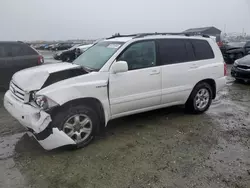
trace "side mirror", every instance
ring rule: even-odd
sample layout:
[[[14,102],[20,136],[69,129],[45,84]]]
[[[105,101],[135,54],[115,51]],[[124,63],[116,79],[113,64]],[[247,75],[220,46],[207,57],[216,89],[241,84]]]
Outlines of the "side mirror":
[[[115,74],[117,73],[126,72],[128,71],[128,65],[126,61],[118,61],[114,63],[111,68],[111,72]]]

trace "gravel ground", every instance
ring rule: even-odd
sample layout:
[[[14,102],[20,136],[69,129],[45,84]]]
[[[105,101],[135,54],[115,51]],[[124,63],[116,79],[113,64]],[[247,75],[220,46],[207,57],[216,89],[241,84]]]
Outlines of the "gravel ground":
[[[8,114],[0,103],[0,187],[7,188],[25,187],[40,188],[66,188],[71,187],[80,188],[179,188],[250,188],[250,115],[250,88],[248,84],[232,83],[220,92],[209,110],[203,115],[193,115],[185,114],[182,108],[175,107],[158,110],[115,120],[109,123],[106,133],[103,137],[97,139],[86,148],[74,151],[59,149],[50,152],[43,150],[33,138],[28,137],[21,125]]]

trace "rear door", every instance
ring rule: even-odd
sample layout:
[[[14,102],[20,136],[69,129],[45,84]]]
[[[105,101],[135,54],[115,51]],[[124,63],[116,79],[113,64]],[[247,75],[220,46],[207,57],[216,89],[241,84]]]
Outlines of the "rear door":
[[[186,100],[193,87],[193,83],[195,79],[196,75],[197,63],[193,62],[195,59],[191,44],[185,39],[161,39],[157,41],[158,45],[158,51],[160,59],[162,66],[162,102],[161,100],[162,105],[167,105],[165,104],[172,105],[183,104]]]

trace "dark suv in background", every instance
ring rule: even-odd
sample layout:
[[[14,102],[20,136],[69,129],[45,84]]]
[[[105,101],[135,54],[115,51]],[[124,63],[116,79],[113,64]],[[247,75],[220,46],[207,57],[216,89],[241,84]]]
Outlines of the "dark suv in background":
[[[34,49],[27,44],[22,42],[9,42],[5,41],[1,42],[0,40],[0,88],[2,88],[7,89],[8,87],[13,74],[18,71],[27,68],[43,64],[44,62],[44,58]]]
[[[216,36],[216,41],[223,55],[224,59],[226,63],[230,64],[234,63],[234,61],[243,57],[249,54],[250,50],[250,41],[242,42],[230,42],[222,39],[221,35],[217,35],[219,36]]]

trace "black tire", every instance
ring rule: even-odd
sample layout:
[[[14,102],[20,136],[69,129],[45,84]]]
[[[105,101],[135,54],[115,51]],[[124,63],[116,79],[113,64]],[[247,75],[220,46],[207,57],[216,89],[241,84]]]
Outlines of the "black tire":
[[[191,93],[185,105],[187,112],[195,114],[199,114],[203,113],[208,110],[212,102],[212,90],[211,86],[207,83],[206,82],[202,82],[198,84],[197,84]],[[197,94],[201,89],[205,89],[207,90],[209,94],[208,101],[207,105],[203,108],[201,109],[199,109],[195,103],[196,96]]]
[[[63,130],[64,125],[69,118],[77,114],[83,114],[87,115],[92,122],[92,130],[89,136],[83,141],[79,143],[77,143],[75,148],[81,148],[87,146],[95,137],[95,136],[98,132],[100,125],[100,119],[97,113],[91,107],[83,105],[78,105],[80,106],[71,106],[60,111],[53,117],[52,118],[52,127],[56,127],[60,130]]]

